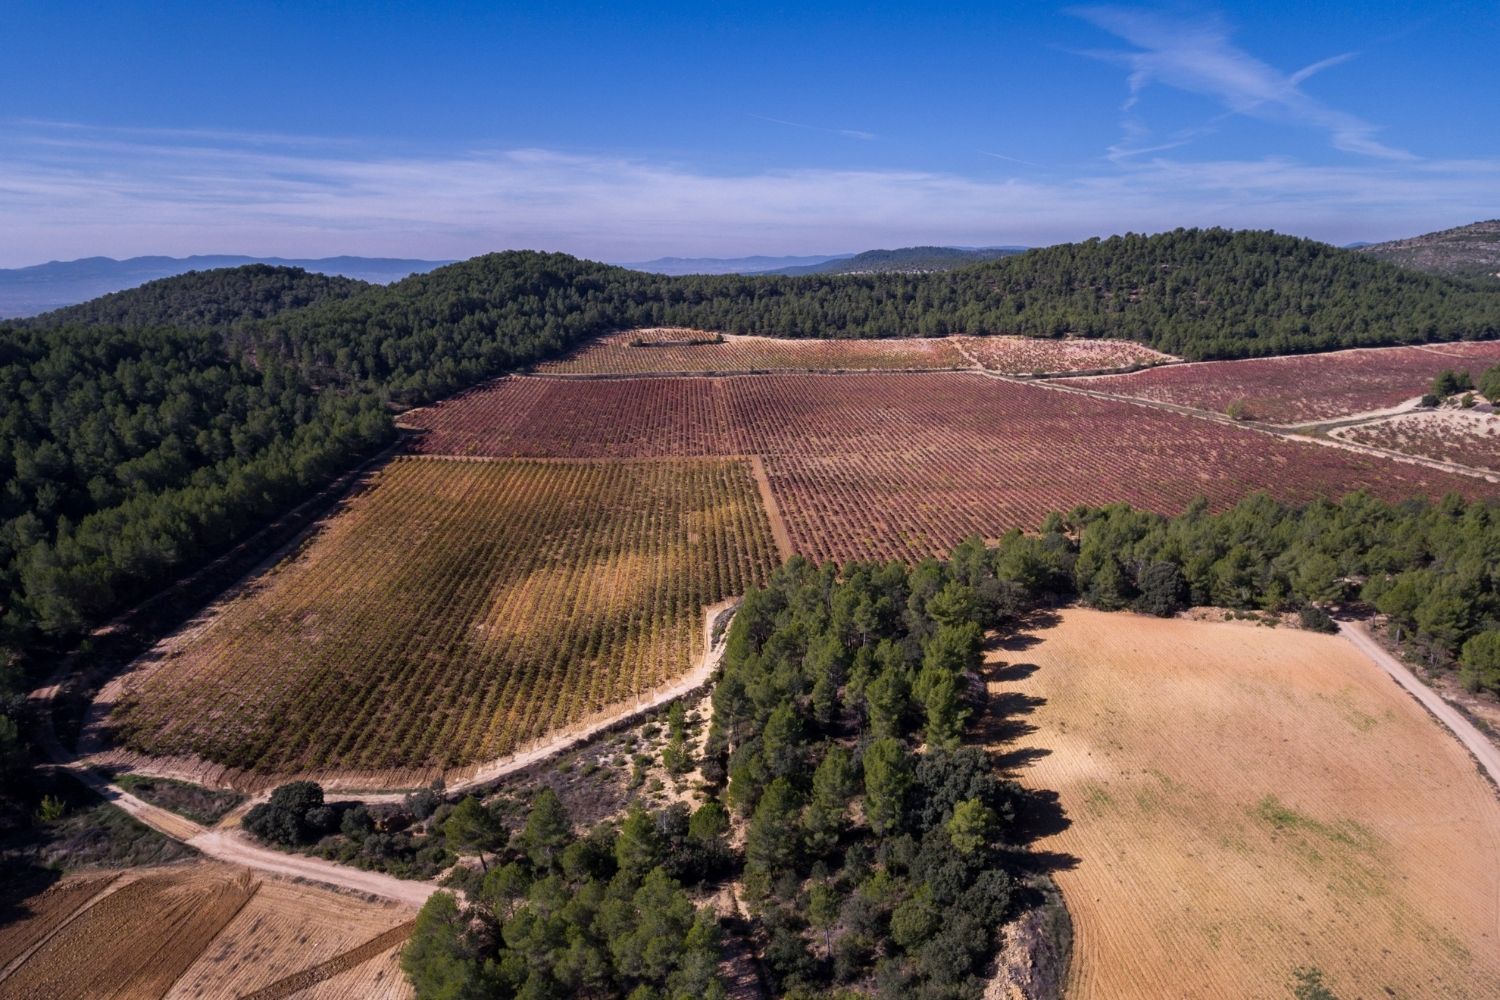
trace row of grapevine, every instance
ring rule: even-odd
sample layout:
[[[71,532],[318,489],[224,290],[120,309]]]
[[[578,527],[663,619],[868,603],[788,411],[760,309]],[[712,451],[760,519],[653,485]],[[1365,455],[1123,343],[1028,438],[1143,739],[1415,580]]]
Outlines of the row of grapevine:
[[[1469,496],[1493,494],[1494,486],[1477,479],[1319,445],[1286,441],[1252,431],[1121,401],[1107,401],[966,373],[873,373],[585,381],[516,377],[422,416],[431,432],[422,447],[468,454],[605,457],[654,456],[682,448],[693,454],[760,455],[795,549],[815,558],[916,558],[943,552],[969,534],[993,537],[1015,527],[1033,528],[1052,510],[1122,501],[1166,513],[1178,512],[1201,494],[1219,509],[1259,489],[1293,502],[1365,489],[1389,499],[1456,492]]]
[[[466,462],[411,458],[396,460],[301,552],[227,603],[201,632],[169,641],[133,680],[112,721],[126,746],[151,754],[192,755],[231,766],[265,771],[447,767],[496,758],[683,674],[699,650],[703,609],[763,579],[777,560],[770,528],[747,463],[736,461],[613,462]]]
[[[1435,376],[1445,369],[1472,370],[1473,375],[1500,362],[1500,340],[1410,347],[1359,349],[1320,354],[1180,365],[1122,375],[1109,375],[1066,381],[1070,384],[1113,394],[1176,404],[1224,414],[1236,402],[1249,418],[1279,424],[1305,423],[1389,408],[1425,394]]]

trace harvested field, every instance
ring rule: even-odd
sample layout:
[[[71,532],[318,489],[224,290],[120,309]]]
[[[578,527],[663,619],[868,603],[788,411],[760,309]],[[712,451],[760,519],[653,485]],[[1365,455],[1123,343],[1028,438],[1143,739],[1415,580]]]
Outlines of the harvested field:
[[[964,350],[986,369],[1005,374],[1023,375],[1133,368],[1158,365],[1175,359],[1171,356],[1132,341],[1076,338],[1052,339],[1025,337],[958,337]]]
[[[1297,968],[1320,969],[1338,997],[1493,997],[1500,978],[1500,803],[1461,745],[1344,639],[1301,631],[1068,609],[1057,624],[998,653],[991,695],[1011,717],[997,721],[998,750],[1024,783],[1059,792],[1061,817],[1038,817],[1038,849],[1077,861],[1055,873],[1076,927],[1069,997],[1287,997]]]
[[[1500,361],[1500,341],[1410,347],[1359,349],[1320,354],[1181,365],[1123,375],[1102,376],[1063,381],[1067,384],[1113,394],[1187,406],[1223,414],[1235,403],[1243,404],[1246,418],[1278,424],[1304,423],[1387,409],[1427,393],[1433,378],[1444,369],[1471,369],[1476,378],[1482,369]]]
[[[1128,403],[1108,401],[967,373],[871,374],[593,381],[511,378],[410,417],[411,425],[429,430],[420,447],[431,453],[587,457],[658,456],[680,447],[694,454],[759,455],[795,550],[816,559],[915,558],[944,553],[971,533],[993,538],[1012,528],[1032,529],[1052,510],[1122,501],[1165,513],[1177,513],[1200,494],[1220,509],[1261,488],[1291,502],[1367,489],[1387,499],[1446,494],[1493,495],[1496,487],[1480,480],[1310,443],[1290,442],[1260,433]]]
[[[412,912],[404,908],[373,903],[290,883],[264,881],[256,895],[198,957],[167,994],[166,1000],[276,995],[286,998],[324,983],[399,946],[409,935]]]
[[[732,335],[722,335],[722,342],[699,342],[719,335],[689,330],[655,329],[619,332],[590,342],[562,358],[541,364],[535,371],[547,374],[601,374],[618,375],[681,372],[703,373],[712,372],[795,371],[851,369],[950,369],[974,367],[974,362],[963,354],[957,338],[852,339],[814,340]]]
[[[54,934],[0,984],[0,996],[44,1000],[71,1000],[93,996],[160,1000],[195,959],[256,894],[259,885],[247,872],[207,866],[154,873],[122,885],[83,911]]]
[[[339,978],[361,975],[374,982],[389,978],[386,966],[409,934],[413,910],[389,904],[373,903],[322,889],[273,880],[257,881],[245,870],[213,863],[113,875],[71,876],[26,902],[30,916],[0,928],[1,970],[28,949],[46,942],[9,977],[0,978],[0,996],[21,998],[107,996],[179,1000],[246,996],[277,982],[288,984],[278,995],[329,996],[318,987]],[[410,997],[411,990],[399,974],[369,996]]]
[[[1332,436],[1355,443],[1371,445],[1407,454],[1461,464],[1500,472],[1500,417],[1495,414],[1451,409],[1421,411],[1338,429],[1332,432]]]
[[[0,924],[0,971],[43,940],[90,900],[110,886],[119,877],[117,873],[76,875],[65,878],[36,895],[27,898],[10,912],[5,922]],[[0,994],[5,990],[0,983]]]
[[[287,1000],[405,1000],[414,994],[399,965],[401,945],[396,945],[381,953],[316,985],[288,995]]]
[[[252,583],[195,626],[167,640],[99,698],[115,708],[110,724],[127,748],[154,755],[191,757],[253,772],[409,769],[416,784],[447,768],[496,758],[629,700],[686,672],[702,646],[702,611],[764,578],[778,558],[748,461],[586,462],[396,460],[296,555]]]
[[[626,375],[680,373],[801,372],[851,370],[931,370],[983,368],[1009,374],[1035,374],[1140,367],[1174,359],[1130,340],[1048,339],[1014,336],[869,339],[795,339],[708,333],[703,331],[662,328],[620,332],[589,342],[563,358],[541,364],[534,370],[548,375]]]

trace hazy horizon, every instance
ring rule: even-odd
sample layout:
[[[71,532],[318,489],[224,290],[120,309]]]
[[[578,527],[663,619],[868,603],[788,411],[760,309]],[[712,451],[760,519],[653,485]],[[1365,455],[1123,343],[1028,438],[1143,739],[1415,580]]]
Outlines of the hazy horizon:
[[[902,7],[828,7],[790,12],[648,4],[625,9],[493,9],[480,5],[283,11],[274,16],[171,2],[148,12],[20,3],[10,17],[11,52],[0,70],[0,214],[8,223],[0,268],[87,257],[225,253],[305,259],[341,255],[455,260],[509,247],[559,251],[616,263],[678,257],[810,256],[915,245],[1045,245],[1097,236],[1198,226],[1269,229],[1337,244],[1392,239],[1493,217],[1500,202],[1500,141],[1454,93],[1486,93],[1500,78],[1488,54],[1488,9],[1469,2],[1360,12],[1330,3],[1252,5],[1244,0],[1216,6],[953,7],[914,19]]]

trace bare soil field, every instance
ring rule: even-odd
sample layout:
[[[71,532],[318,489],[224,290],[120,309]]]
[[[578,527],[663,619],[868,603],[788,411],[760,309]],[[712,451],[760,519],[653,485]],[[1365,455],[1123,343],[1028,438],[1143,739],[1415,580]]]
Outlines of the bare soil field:
[[[1500,415],[1470,410],[1445,408],[1438,410],[1424,410],[1336,429],[1330,432],[1333,437],[1359,444],[1371,445],[1403,453],[1500,472]]]
[[[301,974],[302,985],[282,995],[327,996],[319,987],[338,978],[359,974],[377,981],[391,977],[393,957],[408,934],[414,910],[287,882],[257,879],[244,869],[206,862],[163,869],[142,869],[118,876],[75,875],[27,902],[32,915],[6,926],[0,934],[0,946],[27,940],[25,948],[42,945],[0,981],[0,998],[128,997],[146,1000],[239,997]],[[411,989],[397,972],[373,995],[408,998]]]
[[[91,744],[108,736],[131,750],[154,756],[194,758],[253,773],[410,770],[411,785],[422,785],[447,768],[492,760],[652,691],[686,673],[702,649],[702,611],[764,578],[778,559],[771,530],[747,461],[597,462],[474,462],[403,459],[391,464],[304,548],[159,647],[100,694],[94,718],[109,718],[85,733]]]
[[[919,558],[944,554],[970,533],[993,538],[1012,528],[1033,529],[1052,510],[1122,501],[1163,513],[1178,513],[1200,494],[1220,509],[1259,489],[1293,502],[1365,489],[1391,501],[1417,495],[1495,495],[1494,483],[1334,447],[1281,439],[1255,431],[1124,401],[1104,400],[971,373],[870,373],[587,381],[513,377],[407,417],[407,425],[426,430],[419,447],[429,454],[610,458],[690,455],[759,456],[793,548],[814,559]]]
[[[288,982],[284,996],[290,996],[333,978],[400,946],[409,933],[413,911],[406,907],[365,902],[356,898],[266,879],[255,896],[197,958],[166,994],[167,1000],[253,995],[277,983]],[[379,946],[372,951],[365,946],[373,940]]]
[[[118,873],[88,873],[69,876],[48,887],[40,893],[24,900],[9,913],[4,923],[0,923],[0,971],[43,940],[91,899],[106,889],[119,877]]]
[[[1127,374],[1067,380],[1063,383],[1127,397],[1171,403],[1223,414],[1234,404],[1242,404],[1246,418],[1277,424],[1305,423],[1388,409],[1424,395],[1436,375],[1446,369],[1469,370],[1476,379],[1483,369],[1500,362],[1500,340],[1410,347],[1355,349],[1328,353],[1233,361],[1202,362]]]
[[[619,332],[587,343],[565,357],[536,366],[538,375],[629,375],[675,373],[723,373],[882,370],[942,370],[980,367],[1007,374],[1039,374],[1129,368],[1168,362],[1174,358],[1133,342],[1102,339],[1048,339],[1016,336],[868,339],[795,339],[715,333],[673,328],[655,328]]]
[[[1059,792],[1060,816],[1038,818],[1038,850],[1056,852],[1064,863],[1056,875],[1076,928],[1069,997],[1287,997],[1298,970],[1318,969],[1338,997],[1493,997],[1500,978],[1500,802],[1459,743],[1343,638],[1241,623],[1212,623],[1067,609],[1057,622],[996,652],[991,696],[1019,718],[998,733],[998,750],[1023,782]]]

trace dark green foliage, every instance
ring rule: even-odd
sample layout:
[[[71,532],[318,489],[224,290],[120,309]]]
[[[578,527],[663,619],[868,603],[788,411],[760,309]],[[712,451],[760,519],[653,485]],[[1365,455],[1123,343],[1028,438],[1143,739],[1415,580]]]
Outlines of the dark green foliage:
[[[1493,403],[1500,402],[1500,365],[1496,365],[1484,371],[1477,384],[1478,391],[1488,400]]]
[[[1463,645],[1459,659],[1461,666],[1460,676],[1465,685],[1473,689],[1484,689],[1500,693],[1500,630],[1490,629],[1470,637]]]
[[[669,868],[673,843],[688,822],[635,809],[616,833],[605,826],[580,839],[554,799],[551,803],[535,802],[527,826],[531,842],[500,851],[500,864],[488,870],[462,909],[452,895],[438,892],[425,905],[402,957],[402,967],[419,998],[476,997],[660,996],[717,998],[725,995],[717,976],[718,928],[710,914],[698,912]],[[723,832],[706,820],[697,832],[712,839]],[[537,862],[540,851],[550,860]]]
[[[661,279],[664,301],[655,317],[664,322],[737,332],[802,337],[845,336],[876,337],[1009,333],[1039,336],[1123,337],[1191,358],[1260,356],[1365,345],[1492,337],[1500,333],[1500,289],[1407,272],[1351,251],[1266,231],[1178,230],[1153,236],[1130,235],[1055,246],[941,274]]]
[[[1451,369],[1446,369],[1438,374],[1434,379],[1430,394],[1441,400],[1474,388],[1474,384],[1470,375],[1466,370],[1461,372]]]
[[[219,328],[350,296],[373,287],[369,283],[353,279],[310,272],[294,267],[253,264],[239,267],[197,271],[145,283],[133,289],[112,293],[78,305],[62,308],[20,323],[40,327],[72,326]]]
[[[998,620],[1000,597],[1011,591],[989,565],[992,557],[978,544],[962,546],[951,563],[932,561],[916,566],[854,564],[835,571],[794,559],[777,571],[767,588],[748,594],[731,627],[706,753],[729,756],[733,802],[747,814],[744,890],[764,943],[763,956],[775,994],[818,995],[843,983],[867,991],[937,997],[975,996],[1012,898],[1006,850],[1013,851],[1016,788],[998,780],[987,752],[957,745],[980,655],[981,621]],[[773,772],[767,763],[795,743],[801,766]],[[818,686],[833,661],[848,662],[842,685]],[[935,724],[934,706],[951,704],[952,728]],[[824,712],[809,711],[831,693]]]
[[[1299,609],[1299,624],[1304,629],[1321,633],[1334,634],[1338,631],[1337,625],[1326,610],[1314,605],[1310,605]]]
[[[336,822],[335,814],[324,805],[323,789],[317,783],[309,781],[297,781],[280,786],[274,790],[268,802],[256,805],[246,814],[242,825],[246,831],[262,840],[286,846],[295,846],[306,843],[332,830]]]
[[[508,838],[508,834],[498,817],[477,798],[468,795],[454,807],[443,824],[443,834],[451,848],[460,852],[472,851],[478,855],[482,869],[487,869],[485,855],[503,846]]]

